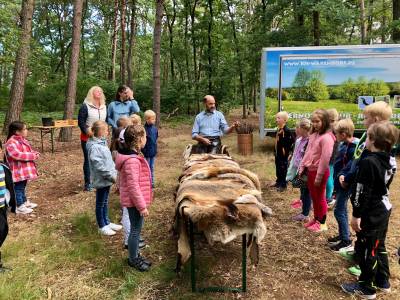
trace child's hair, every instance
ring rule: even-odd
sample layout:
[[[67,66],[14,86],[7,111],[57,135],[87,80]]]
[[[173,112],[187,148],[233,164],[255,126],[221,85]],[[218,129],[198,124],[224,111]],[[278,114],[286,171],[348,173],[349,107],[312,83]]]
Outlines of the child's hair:
[[[340,134],[345,133],[348,137],[352,137],[354,133],[355,127],[353,121],[349,118],[345,119],[342,119],[338,121],[334,128],[334,130],[335,132]]]
[[[112,134],[110,146],[110,151],[115,151],[120,149],[121,148],[121,144],[119,140],[119,136],[121,132],[123,129],[122,127],[118,127],[112,131]]]
[[[338,111],[334,108],[331,108],[326,110],[329,116],[330,121],[331,123],[336,122],[339,120],[339,115]]]
[[[317,133],[322,134],[323,134],[330,129],[330,121],[328,112],[324,109],[318,109],[314,111],[313,112],[311,118],[317,117],[321,120],[322,124],[322,126],[319,132]],[[314,128],[312,130],[313,133],[316,132]]]
[[[131,121],[127,116],[123,116],[119,118],[116,123],[117,127],[120,128],[120,127],[125,128],[130,125],[131,125]]]
[[[26,127],[26,123],[25,123],[21,121],[15,121],[11,123],[8,128],[8,133],[7,140],[11,138],[12,136],[16,134],[17,131],[21,131]]]
[[[141,125],[129,125],[125,130],[124,136],[124,140],[125,144],[128,149],[134,150],[139,153],[140,153],[141,150],[140,143],[141,138],[146,135],[144,127]]]
[[[92,131],[94,136],[97,137],[99,137],[103,129],[108,127],[108,124],[105,122],[101,120],[97,120],[99,121],[94,122],[91,128]]]
[[[152,110],[146,110],[144,113],[144,117],[146,121],[150,118],[154,117],[154,118],[156,117],[156,113]]]
[[[132,114],[131,116],[130,114],[131,125],[141,125],[141,118],[140,116],[136,114]]]
[[[305,130],[310,131],[311,127],[311,121],[308,119],[304,118],[300,120],[297,123],[297,127]]]
[[[281,118],[286,122],[288,121],[289,117],[288,113],[285,111],[281,111],[277,113],[276,116],[277,117],[279,116]]]
[[[367,132],[370,142],[373,142],[375,148],[390,153],[393,147],[397,142],[399,138],[399,129],[388,121],[381,121],[376,123],[375,123],[370,126]]]
[[[381,121],[389,121],[392,115],[392,109],[389,104],[383,101],[380,101],[373,103],[365,107],[364,114],[368,114],[370,117],[375,118],[378,122]]]

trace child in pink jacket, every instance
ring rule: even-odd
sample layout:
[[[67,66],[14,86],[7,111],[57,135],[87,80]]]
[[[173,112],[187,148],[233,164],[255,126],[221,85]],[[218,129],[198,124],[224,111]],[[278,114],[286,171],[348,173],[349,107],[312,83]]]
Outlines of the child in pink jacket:
[[[314,211],[314,218],[304,226],[311,231],[316,232],[325,231],[327,230],[326,219],[327,212],[326,191],[326,186],[329,176],[329,162],[332,154],[334,141],[337,140],[330,130],[330,120],[327,111],[322,109],[318,109],[313,112],[311,117],[312,127],[312,131],[305,154],[299,168],[299,174],[302,174],[306,172],[308,180],[307,185],[312,199]]]
[[[127,207],[131,226],[128,242],[128,249],[129,253],[128,264],[133,267],[142,272],[148,270],[152,263],[138,253],[140,233],[143,225],[144,218],[149,215],[148,209],[152,200],[152,189],[151,172],[148,164],[144,157],[140,155],[140,151],[146,143],[146,134],[143,125],[132,125],[125,128],[124,138],[125,148],[118,151],[115,163],[117,169],[119,173],[119,188],[121,207]]]

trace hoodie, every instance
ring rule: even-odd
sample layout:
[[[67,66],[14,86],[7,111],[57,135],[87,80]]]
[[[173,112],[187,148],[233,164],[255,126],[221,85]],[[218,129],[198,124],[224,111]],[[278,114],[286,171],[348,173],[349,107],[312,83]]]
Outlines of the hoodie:
[[[124,154],[118,153],[116,159],[116,168],[119,173],[119,186],[121,206],[124,207],[134,207],[141,212],[147,208],[148,208],[152,200],[152,187],[151,172],[148,163],[142,156],[138,156],[132,149],[130,152],[125,151]]]
[[[113,128],[117,128],[117,127],[116,123],[119,118],[123,116],[129,116],[134,113],[139,113],[140,109],[136,100],[132,99],[133,100],[127,100],[123,102],[119,100],[114,101],[109,104],[108,109],[107,115],[109,126],[110,124]]]
[[[103,104],[98,108],[94,105],[87,99],[85,99],[82,105],[79,110],[78,117],[78,125],[81,131],[81,141],[88,141],[87,131],[93,124],[95,122],[99,120],[106,121],[107,119],[107,109],[105,104]]]
[[[336,189],[341,188],[341,186],[339,182],[339,177],[341,173],[342,169],[343,169],[348,165],[346,164],[351,164],[351,163],[353,159],[355,150],[358,143],[358,138],[353,138],[351,142],[344,141],[339,143],[335,157],[335,159],[333,165],[334,175],[333,173],[334,183]]]
[[[88,152],[90,173],[91,177],[91,181],[94,188],[100,188],[110,186],[116,181],[117,174],[114,163],[112,159],[111,153],[107,145],[107,140],[104,138],[99,138],[93,137],[88,140],[86,147]]]
[[[355,192],[351,195],[351,200],[353,208],[353,217],[357,218],[361,218],[361,228],[364,230],[378,229],[381,224],[385,224],[384,220],[389,217],[392,206],[389,200],[389,187],[395,171],[391,162],[392,160],[390,154],[385,152],[368,152],[367,156],[359,162],[358,172],[356,178]]]

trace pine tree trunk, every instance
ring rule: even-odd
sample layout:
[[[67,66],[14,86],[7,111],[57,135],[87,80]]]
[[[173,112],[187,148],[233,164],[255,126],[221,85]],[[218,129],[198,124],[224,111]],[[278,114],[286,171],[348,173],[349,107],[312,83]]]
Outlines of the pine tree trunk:
[[[17,53],[13,76],[9,102],[9,106],[4,123],[3,132],[5,134],[7,133],[9,124],[20,119],[24,98],[24,91],[28,68],[28,59],[30,52],[30,43],[32,27],[32,19],[34,7],[34,0],[22,1],[22,8],[21,12],[22,18],[22,30],[20,38],[20,45]]]
[[[213,15],[213,0],[208,0],[208,5],[209,11],[210,17],[209,15],[208,30],[208,93],[212,95],[212,35]]]
[[[361,44],[366,44],[366,38],[367,34],[366,29],[367,31],[366,24],[365,7],[365,5],[364,0],[359,0],[360,6],[360,18],[361,26],[360,24],[361,32]]]
[[[156,11],[154,31],[153,50],[153,109],[157,117],[156,122],[156,126],[159,127],[160,125],[160,60],[161,38],[161,32],[163,12],[163,0],[156,0]]]
[[[126,46],[126,0],[121,0],[120,8],[121,14],[121,47],[120,52],[121,50],[120,65],[120,78],[121,84],[125,84],[126,74],[126,56],[125,52]]]
[[[245,119],[247,118],[246,107],[247,109],[247,104],[246,100],[244,83],[242,65],[240,55],[239,45],[236,33],[236,28],[234,18],[234,16],[231,10],[231,8],[229,0],[226,0],[227,7],[228,11],[231,21],[232,28],[235,47],[236,54],[236,58],[238,66],[239,72],[240,88],[242,99],[242,118]]]
[[[197,87],[198,83],[197,78],[198,78],[197,73],[198,75],[197,58],[197,48],[195,32],[194,24],[195,22],[195,12],[198,0],[194,0],[194,2],[193,7],[190,7],[191,28],[192,43],[193,63],[193,72],[194,76],[193,85],[193,92],[194,100],[196,104],[196,113],[199,113],[200,109],[200,103],[197,98]]]
[[[116,58],[117,46],[118,26],[118,12],[119,2],[120,1],[116,0],[114,2],[114,13],[113,26],[112,43],[111,64],[111,69],[109,75],[109,80],[114,81],[115,81],[115,72]]]
[[[320,46],[320,15],[319,11],[313,11],[313,30],[314,42],[314,46]]]
[[[83,0],[74,0],[73,5],[74,5],[73,18],[72,44],[69,65],[67,84],[65,107],[64,108],[64,120],[73,119],[74,110],[75,106],[77,81],[79,62],[80,43],[81,33],[82,18]],[[72,128],[62,128],[60,131],[60,141],[65,142],[72,140]]]
[[[128,75],[127,84],[129,87],[133,88],[133,69],[132,71],[133,65],[133,49],[135,45],[136,31],[136,0],[132,0],[131,13],[130,28],[129,45],[128,52],[127,71]]]
[[[400,22],[400,0],[393,0],[393,21],[395,21]],[[394,42],[399,43],[400,41],[400,25],[397,25],[399,26],[393,28],[392,38]]]

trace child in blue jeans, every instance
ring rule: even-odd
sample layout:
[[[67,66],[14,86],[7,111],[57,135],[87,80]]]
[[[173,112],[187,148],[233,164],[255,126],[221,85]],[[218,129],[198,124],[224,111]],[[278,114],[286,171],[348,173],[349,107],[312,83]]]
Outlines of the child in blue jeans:
[[[155,112],[151,110],[148,110],[144,112],[145,123],[144,127],[146,132],[146,144],[142,151],[143,154],[149,165],[151,171],[152,181],[152,186],[154,189],[154,168],[155,158],[157,154],[157,148],[158,130],[155,124],[156,120],[156,116]]]
[[[354,129],[354,125],[351,119],[342,119],[336,124],[335,129],[336,138],[339,143],[337,154],[333,166],[334,172],[333,176],[336,193],[336,205],[334,210],[334,214],[338,224],[339,235],[328,239],[329,246],[333,251],[338,252],[342,249],[347,251],[350,250],[351,244],[347,210],[347,204],[350,194],[350,190],[342,187],[339,182],[339,174],[348,163],[351,163],[358,140],[359,139],[353,137]]]
[[[108,203],[110,188],[112,184],[116,182],[117,174],[110,150],[107,144],[107,139],[109,132],[107,123],[103,121],[96,121],[92,126],[93,137],[91,137],[87,143],[87,147],[89,160],[89,165],[91,177],[91,181],[94,188],[96,188],[96,218],[99,228],[100,233],[108,236],[115,235],[116,231],[121,230],[122,226],[117,224],[111,223],[108,216]]]

